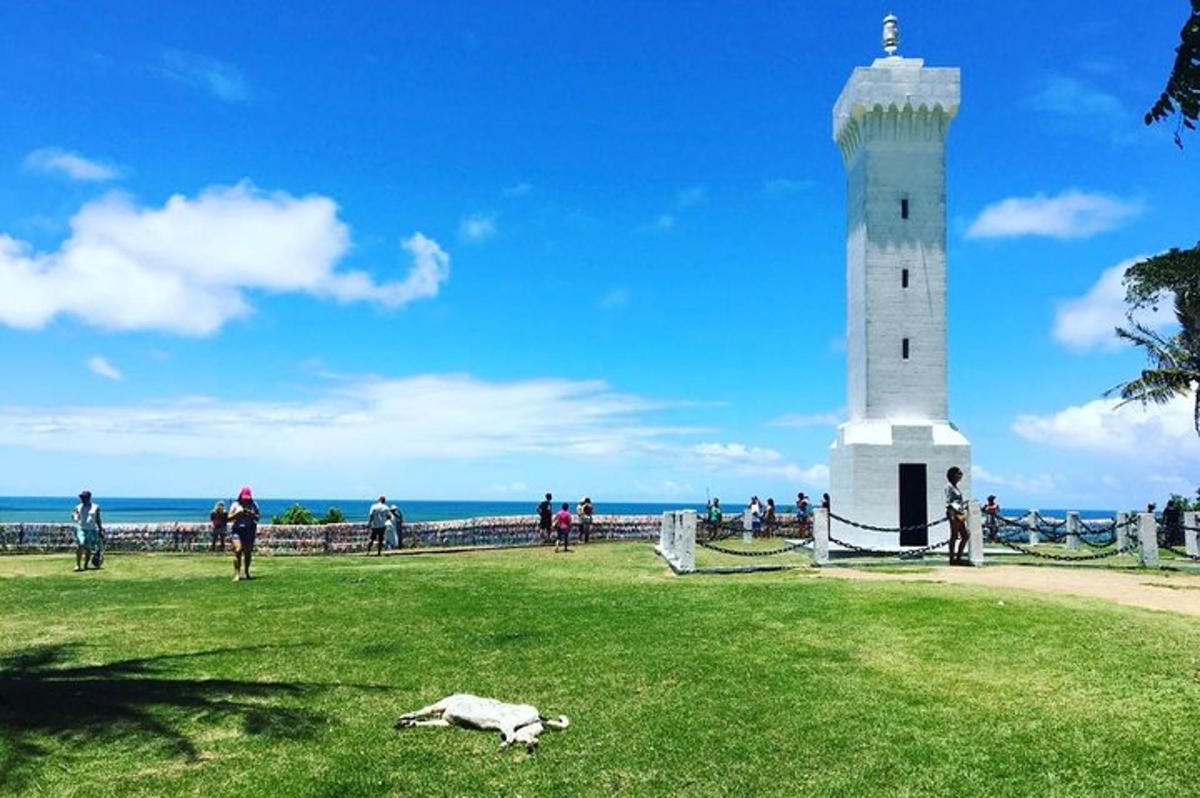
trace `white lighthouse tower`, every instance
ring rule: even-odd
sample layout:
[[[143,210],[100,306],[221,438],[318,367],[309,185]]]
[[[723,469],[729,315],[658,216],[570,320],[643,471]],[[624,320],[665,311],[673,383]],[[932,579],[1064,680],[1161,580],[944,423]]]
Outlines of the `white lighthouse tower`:
[[[911,526],[944,517],[945,472],[956,464],[966,473],[964,492],[969,491],[970,445],[949,420],[947,394],[945,137],[960,104],[960,71],[956,68],[926,68],[922,59],[900,57],[898,20],[890,14],[884,21],[883,45],[887,55],[853,71],[834,108],[833,133],[847,170],[847,310],[848,420],[839,427],[830,458],[832,512],[844,518],[882,527]],[[861,546],[919,546],[940,541],[944,526],[927,534],[923,528],[897,536],[859,530],[834,521],[833,535]]]

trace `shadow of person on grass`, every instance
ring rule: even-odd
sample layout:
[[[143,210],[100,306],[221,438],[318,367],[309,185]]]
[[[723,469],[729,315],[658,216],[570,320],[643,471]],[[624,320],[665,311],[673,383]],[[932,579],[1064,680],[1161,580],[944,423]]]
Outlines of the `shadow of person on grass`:
[[[0,658],[0,741],[5,749],[0,756],[0,787],[12,786],[35,768],[46,752],[43,744],[48,737],[88,747],[124,739],[136,742],[152,741],[164,747],[167,754],[193,760],[200,756],[195,744],[174,724],[180,720],[212,724],[232,718],[240,722],[243,733],[271,738],[304,738],[312,735],[325,718],[299,707],[282,705],[281,700],[293,704],[324,685],[245,681],[232,679],[197,679],[172,676],[171,663],[186,659],[263,649],[267,646],[217,650],[125,660],[96,665],[77,665],[76,645],[39,646]]]

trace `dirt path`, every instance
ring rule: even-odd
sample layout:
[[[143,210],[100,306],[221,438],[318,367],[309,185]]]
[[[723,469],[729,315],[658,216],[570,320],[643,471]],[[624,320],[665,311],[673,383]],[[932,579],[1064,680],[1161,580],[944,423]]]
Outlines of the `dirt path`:
[[[821,577],[877,581],[923,581],[1016,589],[1099,598],[1130,606],[1200,616],[1200,576],[1174,573],[1169,576],[1147,572],[1124,572],[1094,568],[1066,567],[1033,567],[1008,565],[977,568],[961,567],[939,567],[935,570],[908,574],[838,567],[820,569]]]

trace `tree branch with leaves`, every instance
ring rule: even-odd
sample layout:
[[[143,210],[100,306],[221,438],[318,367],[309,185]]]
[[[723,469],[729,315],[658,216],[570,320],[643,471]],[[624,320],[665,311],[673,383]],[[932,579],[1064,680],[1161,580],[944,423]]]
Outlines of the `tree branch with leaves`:
[[[1178,112],[1179,118],[1174,135],[1175,144],[1182,148],[1181,131],[1183,127],[1194,130],[1200,117],[1200,0],[1191,0],[1191,14],[1181,30],[1181,43],[1176,50],[1176,58],[1166,88],[1145,116],[1146,125],[1167,120]]]
[[[1200,244],[1189,250],[1175,249],[1140,262],[1129,268],[1124,275],[1128,328],[1116,327],[1118,337],[1143,349],[1151,365],[1138,377],[1120,384],[1106,392],[1106,396],[1118,394],[1125,404],[1136,401],[1142,404],[1164,405],[1180,397],[1192,397],[1194,430],[1200,435]],[[1155,309],[1169,299],[1172,303],[1179,331],[1168,336],[1151,329],[1134,318],[1136,312],[1148,308]]]

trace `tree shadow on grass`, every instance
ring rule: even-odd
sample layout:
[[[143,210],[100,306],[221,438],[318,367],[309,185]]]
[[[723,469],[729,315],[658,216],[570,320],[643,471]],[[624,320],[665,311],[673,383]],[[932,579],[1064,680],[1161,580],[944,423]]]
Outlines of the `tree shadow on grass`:
[[[244,734],[283,739],[311,737],[325,718],[302,708],[280,705],[280,701],[293,702],[325,686],[321,685],[172,677],[170,665],[177,660],[253,650],[264,646],[122,660],[99,665],[78,665],[74,645],[55,645],[32,648],[0,659],[0,737],[5,749],[0,756],[0,787],[13,787],[44,759],[46,738],[91,747],[121,740],[156,741],[168,755],[195,761],[200,755],[194,742],[172,722],[184,715],[192,722],[215,723],[231,719],[239,720]]]

